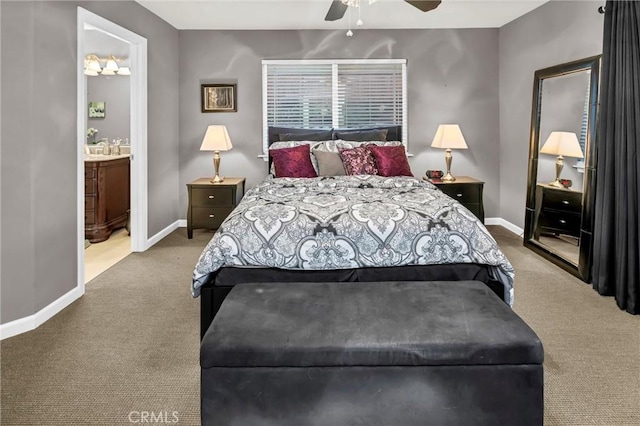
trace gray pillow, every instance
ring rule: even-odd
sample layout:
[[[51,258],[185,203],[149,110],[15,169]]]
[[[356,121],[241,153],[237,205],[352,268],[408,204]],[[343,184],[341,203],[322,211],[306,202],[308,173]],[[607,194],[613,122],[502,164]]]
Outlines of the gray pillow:
[[[341,176],[346,175],[345,171],[340,155],[337,153],[325,151],[316,150],[312,152],[317,161],[318,169],[318,176]]]
[[[388,130],[386,129],[378,129],[376,130],[349,130],[341,131],[335,130],[333,134],[333,139],[340,139],[348,141],[386,141]]]
[[[279,133],[279,141],[320,141],[331,140],[332,136],[331,129],[326,131],[317,131],[305,133]]]

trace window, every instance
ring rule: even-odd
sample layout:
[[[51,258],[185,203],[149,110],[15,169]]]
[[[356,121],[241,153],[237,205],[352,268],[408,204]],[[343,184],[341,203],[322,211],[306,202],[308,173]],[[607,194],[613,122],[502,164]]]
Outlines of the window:
[[[406,145],[407,116],[406,111],[406,60],[264,60],[262,64],[263,70],[263,154],[268,152],[268,126],[302,128],[356,128],[395,125],[402,126],[402,142]]]

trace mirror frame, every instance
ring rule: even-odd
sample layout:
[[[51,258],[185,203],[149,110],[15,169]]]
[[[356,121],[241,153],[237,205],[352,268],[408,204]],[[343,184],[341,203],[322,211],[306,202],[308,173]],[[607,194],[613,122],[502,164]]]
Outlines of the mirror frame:
[[[586,282],[591,282],[592,244],[593,216],[595,181],[595,165],[594,160],[596,131],[599,100],[599,87],[601,54],[586,58],[538,70],[534,73],[533,96],[531,118],[529,160],[525,217],[524,246],[532,250]],[[542,84],[545,79],[567,75],[587,70],[591,70],[589,88],[589,110],[588,126],[585,142],[586,149],[580,233],[579,256],[577,265],[561,256],[534,239],[535,200],[538,166],[539,138],[542,96]]]

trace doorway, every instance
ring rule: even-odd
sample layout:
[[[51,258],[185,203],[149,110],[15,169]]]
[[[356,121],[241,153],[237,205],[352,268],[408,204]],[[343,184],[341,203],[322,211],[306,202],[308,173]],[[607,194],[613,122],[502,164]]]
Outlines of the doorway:
[[[147,249],[147,103],[147,43],[146,39],[116,24],[82,8],[78,8],[77,29],[78,40],[77,93],[77,145],[78,159],[77,163],[78,211],[78,272],[77,279],[78,285],[84,294],[85,277],[90,278],[100,272],[116,263],[131,252],[141,252]],[[129,187],[125,189],[128,194],[129,208],[126,217],[127,232],[122,226],[125,221],[122,211],[119,215],[120,219],[114,226],[111,242],[94,251],[91,257],[101,256],[98,262],[85,271],[87,241],[85,235],[86,209],[96,208],[93,197],[85,197],[85,186],[87,182],[85,172],[85,145],[87,141],[88,129],[93,126],[88,117],[89,98],[88,93],[88,78],[97,78],[85,75],[85,62],[87,55],[97,53],[92,51],[91,38],[86,34],[99,34],[104,39],[115,40],[123,50],[119,52],[108,52],[107,60],[112,53],[117,53],[116,59],[127,57],[127,64],[130,74],[117,77],[129,80],[128,100],[129,114],[129,128],[121,131],[129,141]],[[89,153],[94,161],[101,159],[94,151]],[[108,114],[108,105],[98,112]],[[110,158],[108,164],[115,164],[114,158]],[[87,199],[91,202],[89,207],[86,206]]]

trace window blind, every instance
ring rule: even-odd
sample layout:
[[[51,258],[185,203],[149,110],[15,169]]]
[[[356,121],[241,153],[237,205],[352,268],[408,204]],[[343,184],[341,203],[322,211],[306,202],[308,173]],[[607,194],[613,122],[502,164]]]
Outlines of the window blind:
[[[263,126],[264,130],[263,141],[264,154],[268,149],[267,130],[269,126],[301,128],[356,128],[397,125],[403,128],[403,140],[406,144],[406,60],[326,60],[272,61],[264,60],[263,65]]]

